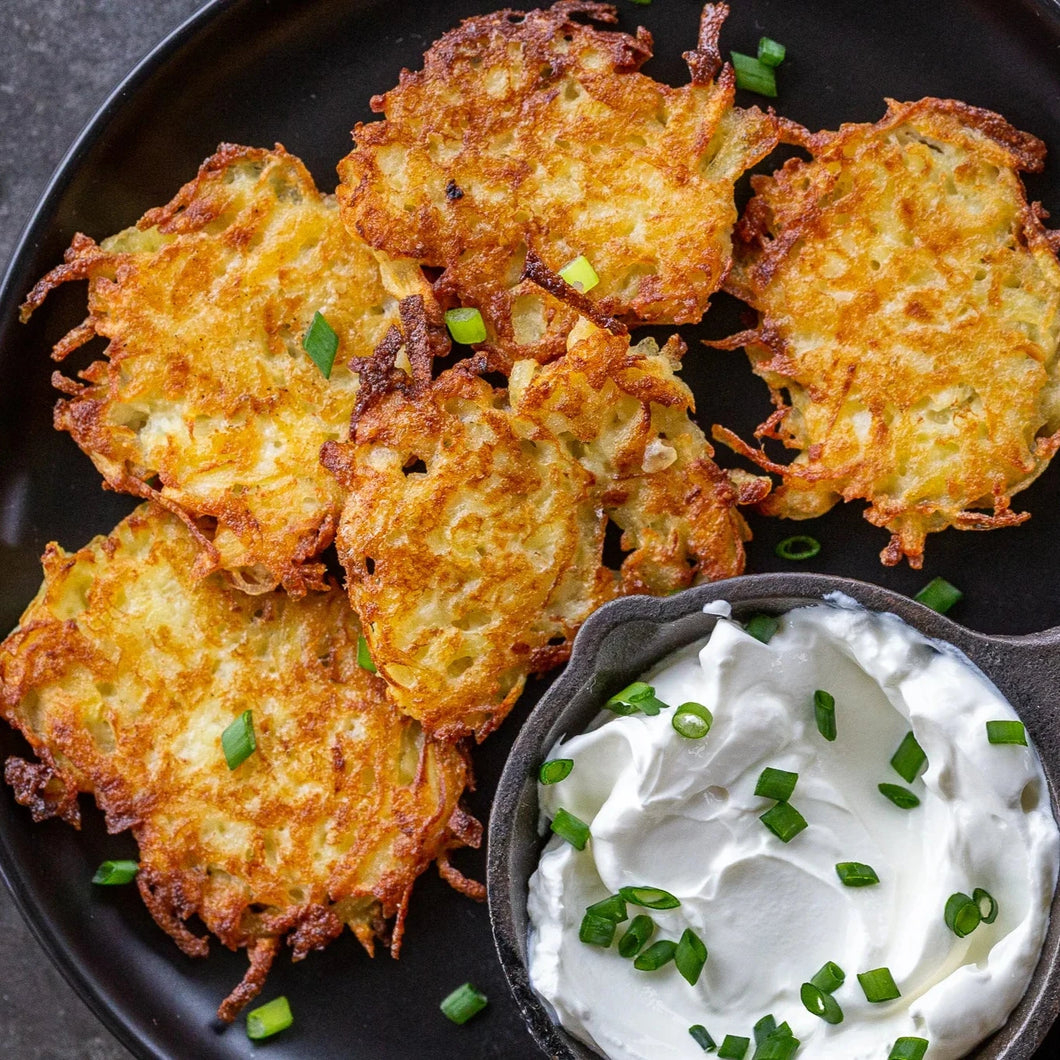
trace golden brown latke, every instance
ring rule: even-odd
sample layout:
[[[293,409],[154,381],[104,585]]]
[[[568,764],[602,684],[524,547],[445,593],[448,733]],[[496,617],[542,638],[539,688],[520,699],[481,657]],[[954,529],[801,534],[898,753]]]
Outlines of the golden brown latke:
[[[191,517],[211,517],[217,528],[200,538],[199,574],[222,568],[247,592],[267,591],[280,584],[295,594],[323,587],[324,566],[313,560],[332,540],[341,498],[334,482],[318,465],[321,443],[345,436],[358,379],[345,365],[351,356],[368,356],[398,316],[399,297],[430,294],[415,264],[388,260],[345,232],[333,197],[320,195],[303,164],[278,146],[272,151],[224,144],[167,206],[148,212],[137,225],[98,244],[84,235],[76,236],[63,264],[47,275],[27,298],[24,317],[40,304],[49,291],[70,280],[89,279],[89,318],[54,348],[57,361],[98,334],[110,341],[105,356],[82,373],[83,385],[55,372],[54,384],[70,396],[56,405],[55,420],[93,460],[109,488],[161,501],[194,528]],[[318,309],[339,335],[339,353],[328,381],[302,349],[302,338]]]
[[[78,791],[93,793],[112,833],[130,828],[140,847],[139,889],[153,917],[186,954],[205,955],[208,941],[191,933],[185,923],[194,913],[229,948],[246,947],[252,966],[218,1013],[228,1021],[257,993],[284,938],[298,959],[324,946],[348,925],[371,954],[376,937],[388,940],[396,956],[413,881],[434,859],[453,884],[474,889],[448,865],[447,851],[479,840],[481,828],[458,805],[471,771],[460,748],[426,738],[418,723],[402,716],[385,700],[383,682],[356,665],[359,626],[342,593],[294,599],[281,591],[252,597],[226,586],[217,574],[197,581],[190,574],[198,547],[180,521],[155,505],[143,505],[107,536],[70,555],[52,543],[44,555],[45,582],[15,631],[0,646],[0,712],[24,733],[40,762],[8,758],[4,776],[37,820],[56,815],[79,825]],[[228,770],[220,733],[247,708],[251,708],[258,749],[234,770]]]
[[[651,338],[631,348],[628,341],[583,322],[571,333],[568,354],[544,367],[531,360],[515,364],[508,389],[496,389],[474,374],[467,362],[415,387],[381,394],[360,413],[350,443],[326,445],[323,458],[349,492],[336,539],[351,601],[363,620],[371,651],[393,702],[435,735],[456,738],[472,731],[480,740],[502,721],[531,673],[547,671],[567,658],[574,633],[595,607],[621,593],[666,593],[698,581],[739,574],[743,568],[746,527],[734,504],[760,499],[768,485],[762,478],[739,477],[736,484],[712,462],[712,447],[689,417],[693,395],[674,375],[683,347],[674,339],[661,352]],[[622,529],[621,548],[628,553],[617,572],[604,565],[603,550],[608,518]]]
[[[755,432],[799,451],[790,464],[781,466],[722,427],[714,435],[784,480],[761,507],[767,513],[796,519],[817,516],[841,499],[866,499],[868,521],[892,531],[882,562],[920,567],[926,534],[946,528],[985,529],[1016,524],[1028,516],[1010,511],[1010,497],[1037,478],[1060,444],[1060,265],[1037,206],[1028,205],[1018,171],[1041,169],[1045,145],[993,114],[956,101],[926,99],[904,104],[888,101],[888,114],[876,125],[852,124],[811,136],[790,126],[787,132],[811,151],[813,161],[792,160],[770,177],[753,178],[755,193],[736,232],[736,264],[726,287],[760,312],[758,326],[719,345],[746,346],[755,371],[768,382],[777,411]]]
[[[699,321],[730,265],[734,181],[777,143],[774,117],[733,108],[733,69],[721,63],[716,41],[728,6],[707,4],[698,48],[686,54],[693,83],[674,89],[638,72],[651,53],[652,36],[642,28],[635,36],[587,25],[581,17],[608,24],[618,21],[613,6],[581,0],[567,0],[542,11],[504,11],[469,19],[430,47],[421,72],[402,71],[399,86],[371,101],[384,120],[355,127],[356,149],[341,162],[339,196],[345,221],[374,246],[446,270],[437,289],[482,310],[500,363],[531,355],[543,360],[561,355],[576,312],[522,277],[528,252],[536,253],[553,275],[581,253],[589,257],[601,281],[587,298],[603,317],[618,317],[627,322],[686,323]]]

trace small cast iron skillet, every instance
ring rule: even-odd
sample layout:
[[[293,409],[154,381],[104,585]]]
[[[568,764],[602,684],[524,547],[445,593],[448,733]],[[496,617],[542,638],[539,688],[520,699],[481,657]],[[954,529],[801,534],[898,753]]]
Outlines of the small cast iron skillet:
[[[989,636],[970,631],[904,596],[864,582],[822,575],[761,574],[705,585],[668,598],[630,597],[609,603],[586,622],[575,641],[567,669],[537,705],[515,743],[499,783],[489,823],[487,880],[491,921],[501,964],[528,1027],[541,1048],[552,1058],[587,1060],[598,1055],[555,1025],[529,983],[526,965],[527,885],[545,841],[538,833],[537,769],[557,738],[582,732],[602,708],[604,701],[668,654],[710,633],[718,617],[702,613],[703,605],[720,599],[730,602],[737,620],[758,612],[777,613],[821,601],[828,594],[840,591],[871,610],[892,612],[925,635],[957,646],[990,678],[1019,714],[1039,753],[1048,782],[1054,816],[1058,816],[1057,792],[1060,787],[1060,628],[1025,636]],[[1039,963],[1024,998],[1004,1026],[970,1055],[976,1060],[1029,1060],[1056,1017],[1060,1002],[1060,897],[1054,896],[1051,924]]]

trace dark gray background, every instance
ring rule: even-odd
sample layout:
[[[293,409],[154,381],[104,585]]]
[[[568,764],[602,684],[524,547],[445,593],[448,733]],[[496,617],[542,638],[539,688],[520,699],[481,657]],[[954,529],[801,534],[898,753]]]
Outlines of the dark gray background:
[[[20,233],[57,164],[88,119],[135,63],[202,4],[199,0],[0,0],[0,273],[5,271]],[[73,992],[29,932],[5,888],[0,885],[0,1057],[27,1060],[125,1060],[131,1055],[117,1042]]]

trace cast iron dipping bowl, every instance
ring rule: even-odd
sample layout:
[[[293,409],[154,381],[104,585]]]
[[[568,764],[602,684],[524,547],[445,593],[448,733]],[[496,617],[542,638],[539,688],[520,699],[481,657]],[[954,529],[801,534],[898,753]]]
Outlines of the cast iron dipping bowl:
[[[776,614],[823,601],[828,594],[840,592],[870,610],[893,613],[922,634],[958,647],[996,686],[1020,716],[1039,755],[1047,779],[1054,818],[1060,818],[1060,627],[1027,636],[989,636],[972,631],[903,596],[868,583],[832,576],[776,573],[744,576],[701,586],[664,598],[637,596],[614,600],[592,615],[577,634],[568,666],[531,713],[513,747],[499,782],[489,821],[487,875],[490,918],[500,961],[527,1026],[543,1052],[557,1060],[593,1060],[598,1054],[557,1026],[530,984],[527,966],[528,882],[548,837],[538,833],[537,771],[558,738],[583,732],[613,695],[676,650],[710,634],[719,616],[702,612],[704,605],[721,600],[730,602],[735,620],[761,612]],[[1030,1060],[1060,1011],[1060,896],[1054,893],[1050,925],[1040,958],[1025,995],[1004,1026],[969,1055],[977,1060]]]

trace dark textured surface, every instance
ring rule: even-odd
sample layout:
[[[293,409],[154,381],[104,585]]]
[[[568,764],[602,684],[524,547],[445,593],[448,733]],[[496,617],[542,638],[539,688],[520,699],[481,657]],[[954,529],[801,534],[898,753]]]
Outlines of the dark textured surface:
[[[491,921],[500,958],[526,1022],[546,1053],[557,1060],[592,1060],[596,1053],[555,1026],[530,986],[526,967],[527,885],[545,841],[538,833],[537,773],[547,753],[561,737],[584,731],[610,696],[675,651],[708,635],[718,618],[703,613],[703,605],[719,600],[730,601],[737,620],[761,612],[778,614],[800,605],[821,602],[829,593],[842,592],[870,609],[893,612],[927,636],[954,644],[990,677],[1019,713],[1039,751],[1057,813],[1060,784],[1060,738],[1055,690],[1060,680],[1060,629],[1019,637],[991,637],[968,630],[902,596],[879,587],[839,578],[773,572],[700,587],[667,599],[629,598],[608,604],[588,620],[576,640],[570,663],[530,716],[516,740],[498,786],[489,831],[488,885]],[[1039,963],[1024,998],[1004,1027],[972,1054],[972,1060],[1051,1060],[1060,1053],[1060,1027],[1038,1048],[1060,1008],[1060,892],[1053,900],[1052,920]]]
[[[464,14],[491,9],[494,0],[396,3],[392,0],[226,0],[224,11],[114,109],[66,187],[20,264],[19,292],[56,261],[77,227],[101,238],[168,198],[222,138],[267,145],[277,139],[305,158],[320,183],[330,188],[353,121],[368,118],[367,97],[393,84],[401,64],[415,66],[428,42]],[[1060,32],[1060,0],[904,0],[854,7],[846,0],[735,0],[722,45],[747,51],[765,31],[789,46],[779,104],[783,112],[814,127],[880,117],[884,96],[954,95],[997,110],[1047,140],[1053,161],[1060,157],[1060,102],[1055,58]],[[366,959],[348,938],[297,966],[281,960],[269,989],[291,995],[297,1025],[266,1048],[272,1058],[350,1054],[399,1060],[417,1057],[530,1057],[534,1051],[495,963],[485,910],[453,895],[429,873],[414,897],[401,964]],[[4,787],[0,792],[0,840],[28,908],[60,956],[141,1044],[145,1055],[253,1055],[242,1031],[213,1035],[208,1014],[244,969],[243,956],[217,952],[206,963],[184,959],[151,921],[133,892],[101,894],[86,883],[92,867],[119,846],[89,813],[81,836],[54,822],[35,829]],[[184,2],[0,0],[0,240],[4,256],[55,163],[87,116],[125,69],[196,4]],[[132,504],[100,490],[98,476],[69,440],[50,429],[47,345],[82,316],[81,291],[61,292],[25,329],[12,322],[13,301],[0,306],[0,626],[11,626],[39,583],[38,555],[49,538],[77,548],[94,532],[107,531]],[[992,534],[946,534],[929,543],[924,572],[881,568],[875,559],[887,536],[867,525],[853,504],[802,527],[825,542],[812,570],[861,577],[909,594],[935,574],[945,575],[968,591],[953,615],[973,628],[1019,634],[1060,623],[1060,468],[1054,468],[1018,500],[1036,514],[1027,526]],[[58,984],[36,944],[23,932],[0,955],[0,1057],[125,1056]],[[685,367],[704,424],[720,421],[746,433],[768,413],[768,397],[740,354],[706,355],[695,338],[735,330],[739,307],[719,297],[704,329],[682,329],[691,347]],[[678,83],[687,76],[679,55],[694,39],[699,0],[658,0],[647,8],[619,0],[624,29],[643,21],[656,33],[655,76]],[[542,686],[537,684],[500,732],[475,753],[481,782],[472,809],[483,815],[516,727]],[[490,1008],[465,1028],[449,1026],[436,1012],[439,996],[469,978],[490,994]],[[750,571],[783,569],[772,548],[794,528],[758,518],[749,552]],[[1060,212],[1055,165],[1031,182],[1032,196]],[[938,48],[960,25],[960,48]],[[0,756],[20,747],[0,731]],[[479,874],[483,860],[470,858],[461,867]]]
[[[124,0],[2,0],[0,7],[0,274],[4,273],[20,233],[56,166],[91,115],[135,63],[200,5],[200,0],[155,0],[134,4]],[[130,1056],[81,1001],[42,950],[15,907],[6,888],[0,888],[0,1057],[28,1060],[125,1060]]]

